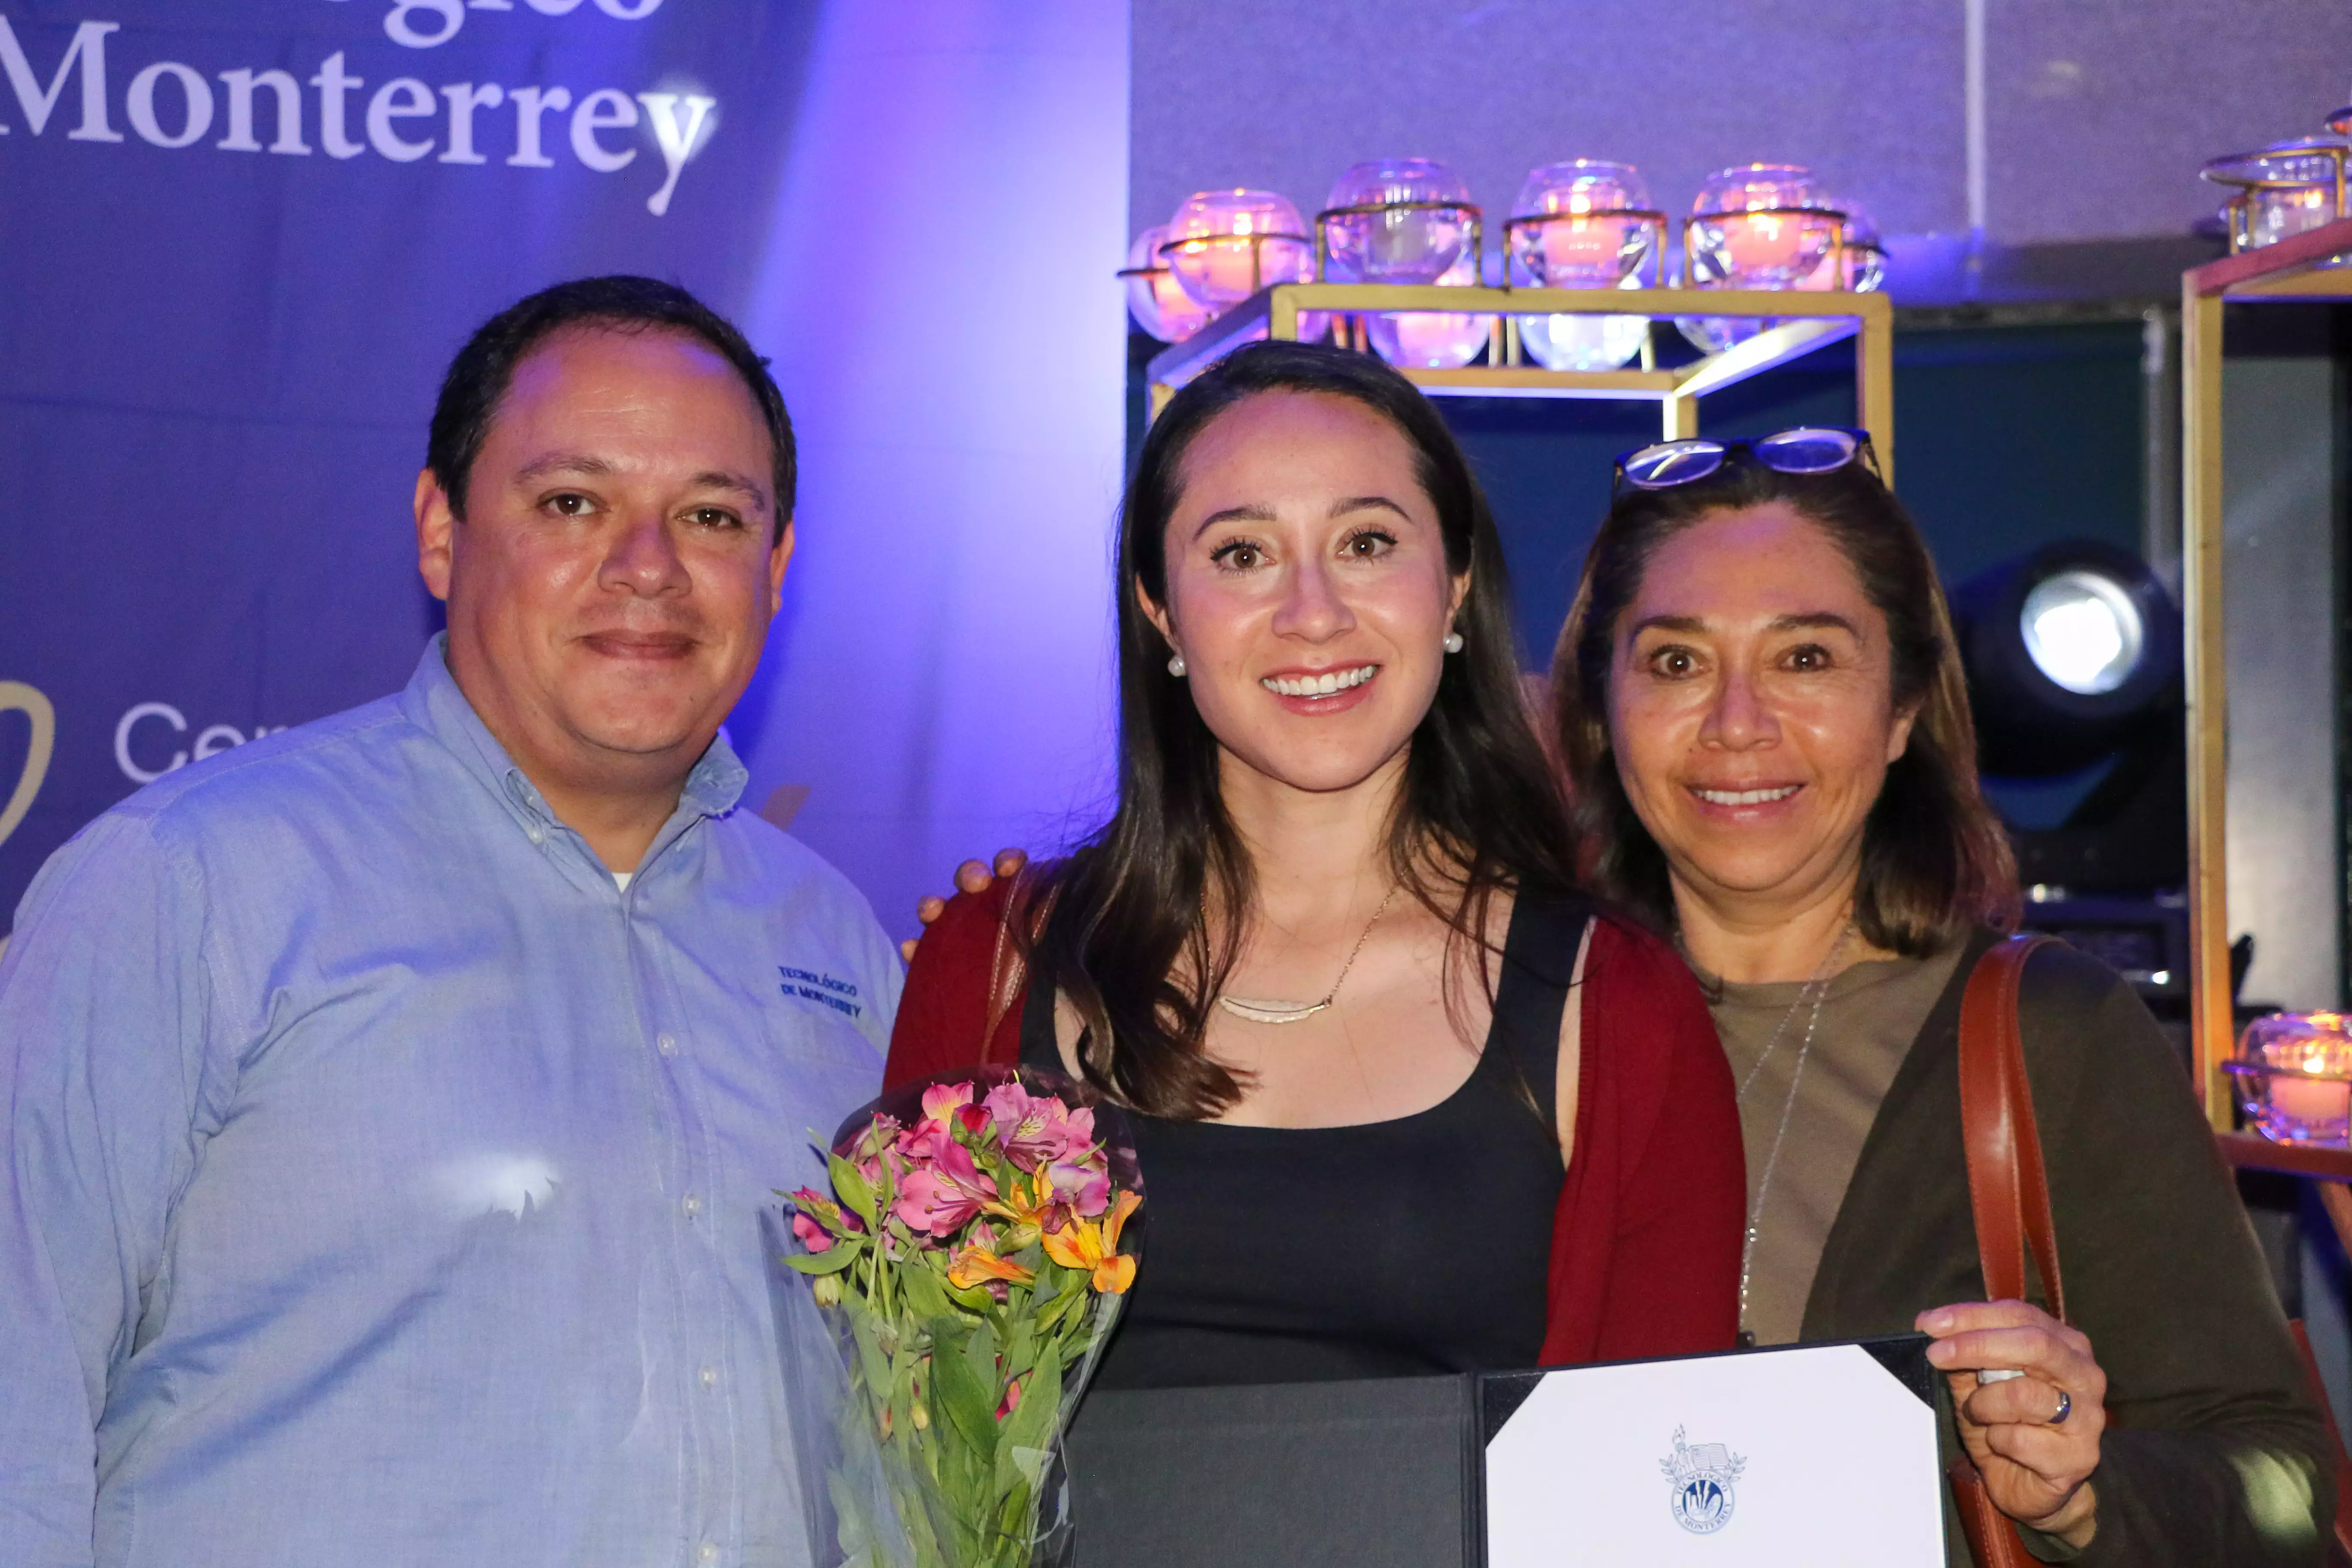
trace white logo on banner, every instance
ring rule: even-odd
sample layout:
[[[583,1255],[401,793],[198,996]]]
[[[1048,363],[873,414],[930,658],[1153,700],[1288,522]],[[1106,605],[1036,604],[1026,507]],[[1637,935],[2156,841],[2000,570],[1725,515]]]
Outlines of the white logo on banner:
[[[688,89],[628,93],[605,87],[575,93],[566,86],[455,82],[436,87],[414,77],[397,77],[363,94],[368,80],[349,71],[345,51],[336,50],[303,82],[285,69],[234,68],[215,73],[222,89],[189,64],[167,60],[147,64],[131,78],[122,100],[123,119],[141,140],[162,149],[188,149],[222,128],[215,151],[309,156],[315,151],[306,137],[306,86],[316,89],[316,149],[336,160],[373,153],[394,163],[414,163],[438,152],[438,163],[484,165],[492,148],[507,150],[506,166],[556,168],[549,145],[565,135],[573,160],[594,174],[616,174],[639,157],[627,132],[648,132],[666,172],[646,205],[656,216],[666,214],[685,166],[717,131],[717,99]],[[78,92],[79,121],[66,139],[115,144],[127,140],[112,122],[108,40],[121,23],[81,21],[45,87],[6,16],[0,16],[0,61],[27,130],[41,137],[72,82]],[[394,0],[384,28],[395,41],[415,48],[431,47],[455,37],[466,16],[457,0]],[[662,0],[594,0],[600,12],[635,21],[656,10]],[[576,8],[582,0],[525,0],[532,10],[557,16]],[[474,9],[512,10],[512,0],[468,0]],[[438,32],[419,32],[417,12],[442,18]],[[266,146],[257,134],[263,105],[271,134]],[[16,128],[0,121],[0,135]]]
[[[435,47],[454,38],[463,25],[467,10],[513,11],[513,0],[392,0],[392,7],[384,18],[384,31],[394,41],[413,48]],[[605,15],[625,21],[641,20],[658,9],[663,0],[595,0],[596,8]],[[583,0],[525,0],[530,10],[548,16],[562,16],[577,9]],[[427,19],[422,24],[432,31],[420,30],[419,15]]]
[[[114,738],[114,754],[120,770],[136,784],[149,784],[177,769],[283,729],[257,724],[250,736],[231,725],[217,723],[205,727],[195,735],[193,750],[175,749],[162,767],[151,770],[143,767],[132,756],[132,741],[144,726],[162,724],[179,736],[185,736],[192,726],[184,714],[170,703],[142,702],[126,711],[118,724]]]

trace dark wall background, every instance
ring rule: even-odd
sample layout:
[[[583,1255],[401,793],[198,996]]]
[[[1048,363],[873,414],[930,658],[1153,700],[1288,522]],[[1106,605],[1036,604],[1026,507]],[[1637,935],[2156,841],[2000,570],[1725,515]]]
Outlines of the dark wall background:
[[[2091,537],[2138,552],[2142,546],[2141,327],[2137,321],[2091,324],[1898,331],[1895,347],[1897,489],[1916,515],[1948,584],[2055,537]],[[1548,663],[1587,547],[1608,502],[1613,457],[1658,438],[1654,405],[1575,400],[1445,399],[1439,404],[1472,454],[1504,533],[1526,658],[1536,667]],[[1786,370],[1729,388],[1702,404],[1703,433],[1758,436],[1802,423],[1852,425],[1855,420],[1851,345],[1839,345]]]

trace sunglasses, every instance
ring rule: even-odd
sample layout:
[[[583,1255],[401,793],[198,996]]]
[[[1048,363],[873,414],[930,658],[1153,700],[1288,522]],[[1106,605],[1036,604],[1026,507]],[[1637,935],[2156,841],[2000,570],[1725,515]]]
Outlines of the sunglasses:
[[[1627,489],[1659,490],[1705,480],[1728,465],[1748,460],[1783,474],[1804,475],[1832,472],[1861,458],[1874,474],[1879,471],[1868,432],[1859,429],[1826,426],[1799,426],[1761,437],[1720,441],[1704,438],[1689,438],[1655,444],[1622,455],[1616,459],[1612,496],[1622,496]]]

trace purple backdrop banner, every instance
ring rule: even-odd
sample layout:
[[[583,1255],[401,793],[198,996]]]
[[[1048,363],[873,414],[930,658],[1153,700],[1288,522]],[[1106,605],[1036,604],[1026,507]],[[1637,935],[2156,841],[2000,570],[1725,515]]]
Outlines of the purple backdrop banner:
[[[0,932],[37,866],[85,821],[147,780],[247,740],[383,694],[404,681],[437,616],[415,578],[407,508],[437,376],[468,330],[512,299],[561,278],[626,269],[676,279],[741,321],[777,368],[813,444],[812,489],[836,515],[803,521],[798,576],[838,549],[809,535],[877,503],[824,468],[826,445],[855,444],[889,419],[864,390],[789,342],[827,276],[887,276],[887,232],[813,222],[806,194],[833,177],[884,197],[938,145],[985,155],[997,113],[989,91],[929,92],[894,132],[891,83],[938,86],[941,59],[995,62],[961,77],[1041,99],[1024,54],[1088,85],[1072,112],[1118,126],[1097,163],[1124,164],[1125,20],[1074,26],[1069,6],[943,3],[875,9],[806,0],[0,0]],[[1111,272],[1124,220],[1124,170],[1063,182],[1062,206],[1102,231],[1102,322],[1032,358],[1037,379],[1100,355],[1101,430],[1081,429],[1080,530],[1088,587],[1117,460],[1118,321]],[[830,734],[804,760],[764,718],[783,687],[766,674],[746,722],[774,736],[754,787],[810,784],[814,821],[824,822],[824,750],[858,752],[858,735]],[[937,605],[856,605],[850,642],[820,655],[850,666],[913,626],[936,641]],[[933,800],[918,788],[882,833],[929,855]],[[1003,135],[1062,146],[1077,128],[1032,106]],[[826,644],[799,582],[780,639]],[[1092,696],[1048,730],[1101,736]],[[890,772],[900,738],[885,726],[862,764]],[[874,862],[892,901],[918,868]],[[905,303],[866,298],[867,317],[914,319]],[[950,679],[929,698],[951,711],[969,706]],[[953,666],[955,648],[936,647],[916,682]],[[871,831],[872,797],[861,780],[851,817]],[[901,517],[889,525],[920,535],[957,525]],[[857,874],[858,846],[819,843]],[[957,437],[986,447],[987,415]]]

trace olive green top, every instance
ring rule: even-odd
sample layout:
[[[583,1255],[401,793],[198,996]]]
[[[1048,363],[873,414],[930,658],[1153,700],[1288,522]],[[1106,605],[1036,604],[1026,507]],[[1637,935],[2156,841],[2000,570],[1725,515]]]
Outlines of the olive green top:
[[[2025,1060],[2043,1150],[2067,1306],[2106,1375],[2110,1423],[2101,1441],[2096,1535],[2080,1553],[2029,1531],[2026,1543],[2037,1558],[2095,1568],[2316,1568],[2335,1501],[2330,1444],[2253,1236],[2178,1054],[2126,983],[2095,960],[2061,945],[2038,952],[2023,973],[2019,1010]],[[1853,1110],[1790,1131],[1763,1220],[1767,1237],[1790,1216],[1780,1196],[1792,1157],[1822,1190],[1844,1189],[1825,1239],[1780,1258],[1770,1272],[1777,1290],[1799,1264],[1809,1279],[1798,1338],[1819,1342],[1909,1331],[1920,1310],[1984,1295],[1958,1118],[1958,1026],[1966,975],[1997,935],[1986,930],[1937,966],[1948,979],[1906,1048],[1888,1048],[1879,1073],[1849,1092],[1872,1095],[1877,1107],[1857,1156],[1808,1146],[1852,1137]],[[1888,1038],[1898,981],[1862,1007],[1871,1039]],[[1806,1074],[1808,1098],[1832,1028],[1832,997]],[[1948,1532],[1952,1568],[1969,1568],[1956,1531]],[[1867,972],[1845,983],[1878,994]],[[1749,1098],[1770,1100],[1761,1076]]]
[[[1852,963],[1823,987],[1816,1028],[1804,983],[1727,984],[1699,974],[1738,1086],[1748,1167],[1748,1214],[1755,1229],[1743,1324],[1759,1345],[1796,1342],[1820,1258],[1869,1132],[1895,1074],[1955,971],[1960,948],[1924,960],[1891,959]]]

